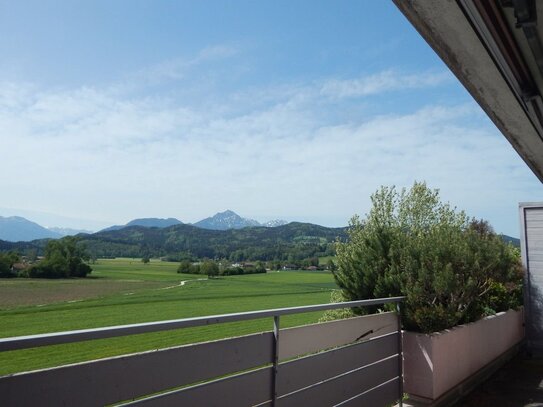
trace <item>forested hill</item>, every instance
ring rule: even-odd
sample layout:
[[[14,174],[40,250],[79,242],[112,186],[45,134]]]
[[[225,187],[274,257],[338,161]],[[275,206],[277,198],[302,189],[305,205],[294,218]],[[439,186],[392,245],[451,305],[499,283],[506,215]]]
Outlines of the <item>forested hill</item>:
[[[177,225],[161,229],[156,228],[130,227],[115,231],[104,232],[83,236],[83,241],[91,253],[97,257],[112,256],[126,256],[131,257],[150,256],[154,257],[165,256],[201,258],[227,258],[233,261],[254,260],[274,260],[302,259],[318,255],[333,254],[333,242],[338,238],[345,238],[345,228],[328,228],[312,224],[298,223],[289,224],[273,228],[261,227],[252,227],[240,229],[220,230],[208,230],[189,225]]]
[[[93,234],[84,234],[78,235],[86,246],[92,256],[97,257],[169,257],[173,259],[192,258],[226,258],[233,261],[256,260],[300,260],[315,256],[322,256],[334,254],[333,243],[337,238],[344,239],[346,235],[346,228],[329,228],[313,224],[292,222],[286,225],[274,227],[250,227],[241,229],[219,230],[210,230],[184,224],[176,225],[165,228],[149,228],[138,226],[127,227],[119,230],[104,231]],[[43,239],[38,241],[16,243],[0,242],[0,250],[12,250],[27,251],[34,248],[40,253],[46,243]]]

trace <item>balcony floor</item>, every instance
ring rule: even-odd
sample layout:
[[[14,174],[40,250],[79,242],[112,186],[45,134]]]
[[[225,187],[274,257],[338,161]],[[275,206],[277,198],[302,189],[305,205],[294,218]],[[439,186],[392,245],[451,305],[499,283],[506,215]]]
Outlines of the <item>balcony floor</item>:
[[[464,399],[454,405],[460,407],[530,407],[543,406],[543,358],[529,358],[522,352],[497,371],[486,381],[480,385]]]

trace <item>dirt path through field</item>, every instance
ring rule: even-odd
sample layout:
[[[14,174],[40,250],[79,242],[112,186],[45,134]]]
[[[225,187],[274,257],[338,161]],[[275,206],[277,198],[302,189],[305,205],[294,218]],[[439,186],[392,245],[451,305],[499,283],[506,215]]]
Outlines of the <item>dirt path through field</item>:
[[[204,281],[208,279],[206,278],[197,278],[199,279],[182,280],[179,284],[171,286],[159,288],[160,290],[170,289],[183,286],[188,282],[197,281]]]

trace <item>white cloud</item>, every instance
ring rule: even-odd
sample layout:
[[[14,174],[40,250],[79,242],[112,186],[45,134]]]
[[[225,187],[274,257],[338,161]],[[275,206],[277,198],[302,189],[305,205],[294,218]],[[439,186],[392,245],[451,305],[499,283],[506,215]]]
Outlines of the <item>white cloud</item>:
[[[333,79],[328,81],[323,84],[320,91],[322,95],[335,98],[361,97],[399,90],[424,88],[437,86],[451,81],[453,77],[449,72],[430,72],[415,74],[400,74],[392,70],[388,70],[379,73],[354,79]]]
[[[415,180],[427,180],[431,187],[441,187],[444,198],[476,215],[490,218],[500,230],[514,234],[511,225],[518,222],[500,219],[516,215],[516,202],[533,191],[536,180],[510,147],[473,103],[454,106],[437,106],[415,109],[409,113],[366,117],[363,111],[346,122],[329,113],[342,107],[328,98],[366,95],[398,89],[429,87],[445,82],[448,74],[395,76],[391,70],[369,78],[352,80],[351,92],[345,81],[328,81],[324,83],[284,85],[273,89],[254,89],[199,107],[158,97],[135,98],[106,90],[88,87],[74,90],[45,90],[14,83],[0,84],[0,148],[4,153],[0,175],[0,184],[7,193],[0,196],[0,206],[61,214],[65,216],[120,222],[143,216],[175,216],[184,221],[194,221],[229,207],[244,215],[261,219],[278,217],[341,225],[354,213],[364,214],[368,210],[369,195],[381,185],[409,186]],[[206,50],[194,59],[221,56],[229,50]]]
[[[152,85],[164,82],[186,78],[190,71],[201,66],[203,64],[232,57],[239,53],[238,47],[230,45],[218,45],[204,48],[193,57],[189,58],[175,58],[161,62],[138,71],[129,76],[128,82],[123,87],[139,85]]]

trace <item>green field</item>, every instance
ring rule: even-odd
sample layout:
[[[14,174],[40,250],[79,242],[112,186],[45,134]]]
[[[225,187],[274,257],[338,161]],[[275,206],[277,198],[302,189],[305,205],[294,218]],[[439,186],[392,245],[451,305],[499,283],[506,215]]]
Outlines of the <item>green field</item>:
[[[60,280],[8,279],[0,280],[0,337],[6,337],[98,327],[263,309],[296,306],[329,302],[331,290],[336,287],[331,274],[326,272],[275,272],[242,276],[230,276],[207,280],[205,276],[176,274],[177,263],[153,261],[146,266],[136,259],[98,260],[90,277],[86,279]],[[92,341],[0,353],[0,375],[122,354],[244,334],[272,328],[272,319],[268,319],[218,325]],[[282,327],[294,326],[318,321],[321,313],[292,315],[281,319]]]

